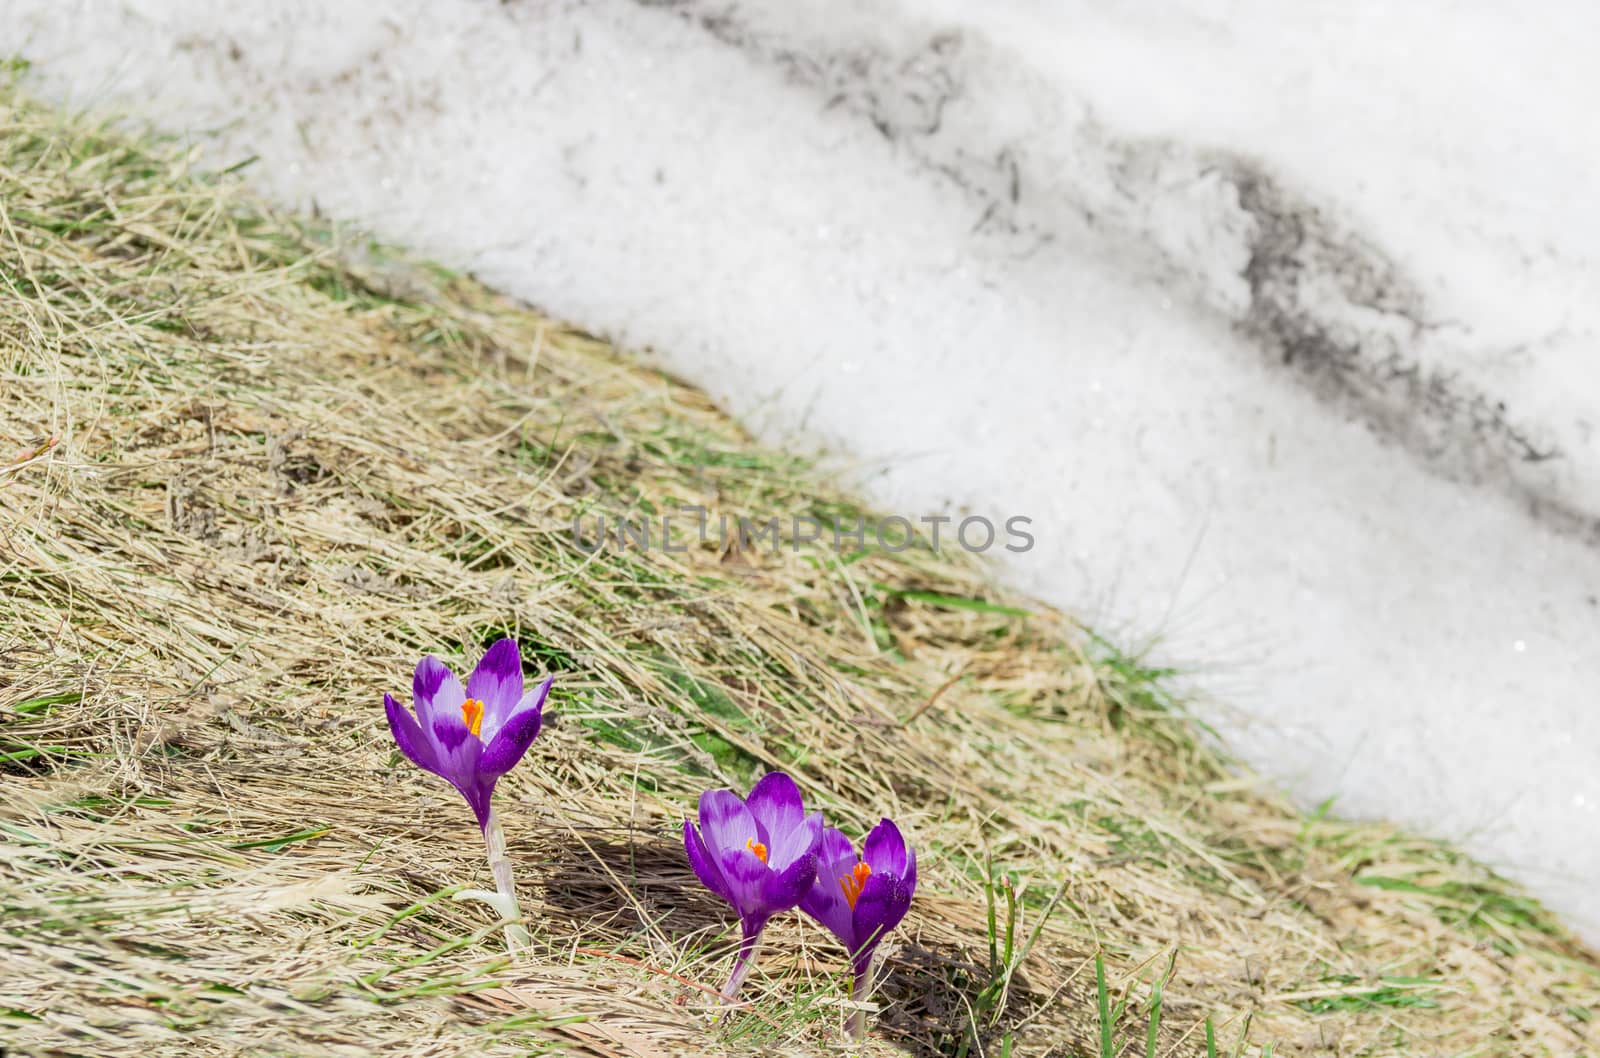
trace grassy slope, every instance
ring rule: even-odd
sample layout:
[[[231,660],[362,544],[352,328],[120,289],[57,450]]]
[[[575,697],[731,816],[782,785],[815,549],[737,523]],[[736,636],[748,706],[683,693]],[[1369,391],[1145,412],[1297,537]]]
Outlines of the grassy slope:
[[[275,215],[227,181],[192,179],[181,155],[0,94],[0,998],[0,1044],[94,1053],[522,1053],[543,1048],[640,1055],[748,1045],[818,1050],[836,1038],[839,952],[793,917],[777,926],[744,1011],[713,1020],[706,992],[725,974],[729,917],[686,870],[675,829],[701,789],[787,768],[834,821],[858,833],[885,811],[903,821],[919,848],[922,891],[890,954],[873,1049],[942,1054],[998,1052],[1009,1033],[1016,1054],[1095,1052],[1094,952],[1105,951],[1113,989],[1131,997],[1119,1033],[1142,1048],[1148,988],[1170,962],[1160,1052],[1203,1054],[1202,1019],[1284,1054],[1567,1054],[1600,1047],[1598,964],[1544,910],[1464,857],[1389,829],[1302,816],[1203,745],[1152,674],[1041,607],[999,595],[970,561],[917,548],[900,553],[579,550],[570,537],[574,514],[703,505],[728,514],[856,511],[800,464],[756,447],[698,393],[456,275],[331,241],[326,231]],[[415,657],[431,650],[462,666],[506,629],[520,636],[532,670],[557,673],[550,726],[498,794],[527,911],[543,953],[535,964],[507,965],[491,919],[440,894],[488,879],[469,812],[440,782],[397,758],[382,718],[381,693],[404,691]],[[1062,882],[1062,898],[1001,994],[990,952],[988,862],[1013,882],[1024,936]],[[1028,611],[953,605],[936,597],[989,600]]]

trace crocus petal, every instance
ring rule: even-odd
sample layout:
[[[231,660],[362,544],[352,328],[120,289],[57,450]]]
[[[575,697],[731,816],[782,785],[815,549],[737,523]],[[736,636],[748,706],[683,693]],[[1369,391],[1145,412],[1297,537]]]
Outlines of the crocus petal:
[[[812,886],[802,898],[799,907],[833,934],[848,951],[854,950],[855,944],[851,906],[840,883],[841,879],[850,877],[857,860],[855,850],[848,837],[836,828],[825,827],[817,851],[817,871]]]
[[[856,949],[853,911],[836,877],[824,875],[819,871],[812,887],[802,899],[799,905],[802,910],[829,931],[849,953]]]
[[[486,827],[496,776],[482,774],[477,766],[483,746],[478,740],[467,737],[465,726],[459,722],[453,727],[440,720],[433,723],[430,730],[420,725],[401,704],[386,692],[385,709],[396,743],[407,756],[421,767],[450,781],[468,802],[481,828]],[[448,741],[439,739],[440,730],[449,735]]]
[[[796,907],[813,886],[817,871],[817,860],[813,851],[804,855],[783,869],[769,870],[762,884],[762,902],[773,914]]]
[[[453,782],[471,802],[481,795],[482,780],[487,779],[491,790],[495,776],[483,776],[478,765],[484,748],[480,739],[472,737],[458,713],[455,717],[435,717],[430,728],[439,765],[438,773]]]
[[[461,717],[440,716],[433,719],[428,726],[443,758],[455,754],[470,736],[470,731]],[[481,740],[471,739],[475,742],[481,747]]]
[[[863,859],[875,873],[884,872],[898,876],[904,876],[907,866],[907,847],[902,834],[891,820],[885,818],[868,834],[863,847]]]
[[[851,952],[852,960],[858,971],[865,966],[879,943],[904,915],[910,898],[900,899],[896,892],[902,888],[898,877],[885,873],[874,873],[866,880],[856,901],[853,913],[853,927],[855,946]]]
[[[497,781],[497,777],[474,775],[463,781],[451,779],[472,809],[481,829],[487,826],[493,792]]]
[[[780,837],[775,837],[773,846],[769,853],[769,864],[779,870],[808,857],[815,861],[818,857],[824,832],[822,815],[819,810],[802,819],[801,825]]]
[[[491,726],[496,729],[509,717],[523,696],[524,690],[520,656],[516,641],[510,638],[502,638],[489,647],[470,676],[466,687],[466,696],[484,703],[483,739],[487,741],[493,736],[488,733]]]
[[[486,712],[479,732],[486,745],[494,742],[500,732],[513,717],[519,717],[530,710],[539,715],[542,723],[542,712],[553,681],[553,675],[527,693],[509,710],[502,715],[491,715]]]
[[[823,872],[847,874],[857,861],[854,848],[848,837],[839,828],[825,827],[817,851],[819,867],[819,880]]]
[[[816,884],[821,885],[826,882],[840,892],[844,892],[838,886],[838,879],[848,878],[858,862],[856,850],[844,832],[833,826],[826,826],[822,831],[822,838],[816,846]]]
[[[723,852],[733,850],[747,850],[749,841],[760,840],[754,819],[742,800],[726,789],[716,789],[703,792],[699,801],[699,814],[700,828],[708,847],[718,858],[720,863]]]
[[[755,820],[760,840],[769,847],[769,864],[775,867],[786,866],[798,855],[798,850],[786,855],[781,864],[773,861],[779,847],[788,844],[784,839],[800,826],[804,816],[801,793],[791,777],[781,772],[769,772],[756,782],[744,802]]]
[[[687,858],[696,875],[704,885],[714,893],[731,904],[732,898],[719,866],[707,847],[702,837],[689,819],[684,820],[684,841]]]
[[[500,775],[511,769],[521,758],[538,734],[542,724],[542,699],[533,706],[511,715],[484,748],[479,764],[480,770],[487,774]]]
[[[430,772],[438,772],[439,766],[435,750],[411,713],[389,694],[385,693],[384,704],[392,735],[401,752],[418,766]]]
[[[743,919],[764,919],[783,909],[768,907],[766,900],[766,888],[774,873],[758,858],[746,848],[722,849],[716,856],[725,882],[729,901]]]
[[[817,857],[824,830],[821,813],[816,812],[800,819],[798,824],[790,829],[772,833],[765,839],[769,849],[768,864],[775,870],[782,870],[805,857]],[[757,826],[761,825],[758,817]]]
[[[415,668],[413,683],[414,703],[418,720],[425,729],[431,728],[434,720],[443,717],[461,718],[461,706],[465,700],[465,694],[458,679],[442,661],[430,655],[423,658]]]

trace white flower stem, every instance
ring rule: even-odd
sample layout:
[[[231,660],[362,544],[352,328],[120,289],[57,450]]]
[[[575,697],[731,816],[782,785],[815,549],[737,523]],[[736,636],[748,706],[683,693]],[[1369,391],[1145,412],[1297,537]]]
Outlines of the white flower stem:
[[[504,834],[498,818],[491,807],[483,829],[490,869],[495,881],[496,891],[492,893],[482,890],[464,890],[454,894],[456,900],[477,900],[493,906],[506,921],[505,932],[508,950],[513,957],[530,953],[532,945],[530,935],[520,921],[522,912],[516,896],[511,862],[507,855]]]
[[[731,975],[722,990],[720,1000],[722,1004],[728,1004],[733,1002],[743,982],[753,966],[760,947],[764,925],[751,930],[744,931]]]
[[[863,972],[856,976],[852,996],[853,1001],[858,1004],[865,1004],[870,997],[873,987],[873,981],[876,958],[875,954],[869,961]],[[845,1031],[850,1038],[859,1040],[864,1036],[866,1027],[866,1010],[859,1008],[853,1011],[845,1023]]]

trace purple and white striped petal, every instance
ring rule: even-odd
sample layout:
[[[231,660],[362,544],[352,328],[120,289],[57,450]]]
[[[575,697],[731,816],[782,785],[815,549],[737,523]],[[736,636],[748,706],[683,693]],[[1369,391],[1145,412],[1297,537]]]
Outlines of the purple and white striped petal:
[[[858,974],[869,964],[877,946],[905,913],[902,906],[896,916],[898,878],[891,875],[876,873],[867,878],[856,900],[852,916],[852,929],[854,946],[848,950]]]
[[[868,835],[863,845],[863,859],[875,873],[886,872],[899,876],[905,874],[907,861],[907,845],[896,824],[884,817]]]
[[[774,913],[796,907],[815,882],[817,868],[815,854],[808,854],[800,857],[783,869],[772,869],[769,865],[762,883],[760,898],[762,905]]]
[[[773,852],[778,844],[802,824],[804,816],[800,791],[790,776],[780,772],[771,772],[759,779],[752,788],[745,803],[756,824],[760,840]],[[791,856],[784,859],[782,864],[773,863],[770,857],[768,862],[774,866],[785,866],[795,858]]]
[[[685,819],[683,829],[686,854],[692,869],[701,882],[715,894],[731,904],[733,899],[721,870],[698,831],[690,820]]]
[[[773,772],[756,783],[747,801],[726,789],[705,791],[699,800],[699,829],[686,819],[684,823],[685,852],[697,876],[709,889],[728,902],[740,916],[742,940],[733,971],[721,995],[731,1001],[750,968],[761,932],[769,918],[798,905],[816,880],[817,852],[825,835],[820,812],[806,817],[798,788],[789,776]]]
[[[414,716],[390,695],[385,694],[385,708],[392,734],[403,753],[417,765],[450,781],[467,801],[482,828],[488,825],[491,800],[498,778],[516,764],[540,731],[543,707],[552,682],[547,679],[532,694],[523,695],[519,653],[513,640],[505,639],[494,644],[477,666],[470,681],[473,698],[483,703],[483,714],[470,719],[462,710],[469,694],[449,668],[435,656],[423,657],[413,674]]]
[[[831,932],[850,954],[858,979],[867,973],[877,944],[898,925],[908,911],[916,885],[916,856],[893,821],[884,818],[867,837],[859,861],[847,837],[830,827],[823,837],[816,880],[800,904],[802,909]]]
[[[769,880],[774,872],[747,848],[722,849],[715,854],[730,896],[729,902],[743,919],[763,921],[783,908],[771,906],[767,900]]]
[[[431,741],[427,739],[413,715],[389,694],[385,692],[384,699],[386,713],[392,735],[400,751],[414,763],[425,770],[435,773],[439,773],[439,764]]]
[[[480,731],[486,744],[515,711],[523,696],[524,689],[520,655],[516,642],[508,637],[491,644],[468,679],[466,697],[480,701],[485,708]]]
[[[470,732],[459,713],[455,717],[437,716],[423,730],[431,735],[441,774],[460,785],[471,781],[476,774],[483,749],[483,743]]]
[[[831,932],[849,952],[855,949],[852,909],[840,881],[849,878],[857,860],[854,848],[842,831],[831,827],[824,830],[817,857],[817,872],[812,886],[799,902],[800,908]]]
[[[425,731],[430,729],[434,720],[441,716],[452,716],[459,720],[461,716],[461,708],[466,696],[459,680],[444,663],[430,654],[422,659],[415,668],[413,683],[413,694],[416,717]]]
[[[510,770],[521,758],[538,734],[542,725],[542,707],[552,681],[548,678],[537,690],[524,697],[517,707],[491,735],[487,722],[483,728],[485,745],[479,767],[482,772],[498,776]]]
[[[701,832],[709,849],[718,856],[725,850],[748,850],[751,842],[760,841],[760,836],[753,817],[739,797],[724,788],[704,792],[699,801],[699,818]]]

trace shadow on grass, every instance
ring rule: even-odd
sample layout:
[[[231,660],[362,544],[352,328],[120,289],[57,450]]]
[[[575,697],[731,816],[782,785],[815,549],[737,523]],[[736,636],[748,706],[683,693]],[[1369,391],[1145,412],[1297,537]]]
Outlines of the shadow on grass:
[[[651,831],[612,827],[574,828],[546,833],[511,850],[539,892],[541,911],[559,930],[598,945],[614,945],[651,926],[671,938],[722,933],[735,918],[730,908],[703,887],[687,863],[680,836],[674,831]],[[970,1034],[979,995],[991,979],[988,968],[973,961],[970,953],[957,946],[907,942],[887,945],[875,998],[881,1009],[871,1032],[921,1058],[956,1055]],[[1020,972],[1012,981],[1010,1001],[995,1026],[983,1025],[970,1054],[987,1053],[1008,1027],[1029,1014],[1037,1002]],[[731,954],[737,938],[731,935],[708,955]],[[830,973],[838,968],[830,963],[820,969]]]
[[[544,911],[579,934],[599,942],[619,940],[652,924],[670,937],[723,927],[732,916],[729,907],[702,886],[687,863],[681,839],[676,833],[612,827],[579,827],[550,832],[525,850],[513,850],[513,857],[537,885]]]
[[[970,952],[953,945],[930,945],[913,942],[897,946],[881,966],[875,999],[880,1008],[876,1033],[901,1045],[919,1058],[960,1054],[963,1043],[972,1035],[974,1015],[980,1016],[977,1039],[967,1050],[972,1055],[992,1053],[1007,1029],[1035,1009],[1036,1000],[1023,973],[1014,974],[1006,1005],[993,1025],[979,1009],[978,998],[991,979],[988,968],[973,961]]]

